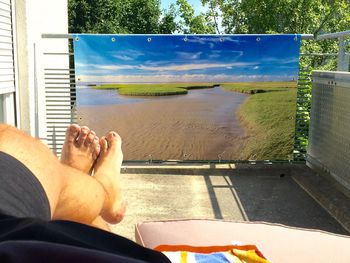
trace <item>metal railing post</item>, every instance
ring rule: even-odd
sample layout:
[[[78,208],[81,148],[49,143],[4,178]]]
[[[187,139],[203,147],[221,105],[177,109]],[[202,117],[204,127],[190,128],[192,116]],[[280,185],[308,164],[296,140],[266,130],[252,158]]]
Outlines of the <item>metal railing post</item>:
[[[337,32],[335,33],[323,34],[316,37],[316,40],[337,39],[339,44],[338,43],[339,48],[337,68],[338,71],[344,71],[348,72],[349,70],[350,55],[346,52],[346,48],[350,41],[345,39],[349,39],[350,35],[350,30],[347,31]]]
[[[340,71],[348,71],[349,67],[349,62],[347,62],[346,55],[346,43],[344,37],[339,37],[339,44],[338,63],[337,70]]]
[[[346,53],[345,56],[345,63],[346,67],[345,71],[349,71],[350,61],[350,53]]]

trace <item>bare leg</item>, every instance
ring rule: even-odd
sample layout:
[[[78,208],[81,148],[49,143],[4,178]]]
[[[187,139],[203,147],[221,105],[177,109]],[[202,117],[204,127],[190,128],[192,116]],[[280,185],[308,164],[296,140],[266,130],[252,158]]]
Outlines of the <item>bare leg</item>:
[[[123,156],[121,149],[121,138],[114,132],[107,133],[107,138],[104,137],[100,140],[98,148],[93,142],[92,145],[91,150],[86,151],[84,155],[75,154],[80,151],[84,151],[84,142],[70,147],[70,156],[69,161],[73,166],[78,167],[77,161],[81,161],[84,162],[86,167],[92,167],[95,158],[88,155],[93,155],[99,150],[99,154],[94,167],[95,173],[93,177],[102,187],[105,192],[105,197],[102,210],[100,212],[90,223],[103,229],[108,229],[108,227],[99,216],[101,216],[107,222],[113,224],[119,223],[124,217],[126,206],[121,200],[120,187],[120,172]],[[69,220],[81,222],[81,219],[84,215],[84,210],[90,208],[81,206],[79,210],[72,214],[72,209],[77,209],[72,206],[71,202],[72,194],[77,186],[71,185],[77,181],[74,181],[68,184],[61,196],[59,204],[54,215],[56,219],[62,218]],[[74,124],[68,128],[67,134],[68,142],[64,145],[69,144],[69,135],[74,135]],[[78,140],[82,136],[79,134]],[[84,171],[91,170],[92,169],[88,169]],[[80,129],[83,130],[84,126]],[[84,203],[88,205],[90,203]]]
[[[104,179],[101,172],[99,176],[100,182],[93,178],[76,169],[70,167],[61,163],[57,158],[47,147],[39,141],[14,128],[7,125],[0,125],[0,150],[14,157],[25,165],[36,177],[40,182],[44,189],[48,198],[53,219],[67,219],[83,223],[90,224],[95,220],[100,213],[107,215],[104,219],[108,220],[112,223],[116,221],[111,215],[115,215],[115,210],[116,204],[112,203],[111,197],[116,194],[108,192],[114,189],[108,183],[109,179]],[[105,170],[106,175],[108,168],[104,169],[100,163],[101,171]],[[118,221],[120,216],[117,214]]]
[[[93,168],[93,166],[99,154],[100,150],[99,138],[96,136],[95,132],[84,126],[82,127],[76,124],[72,124],[66,129],[65,140],[61,153],[61,162],[72,167],[77,169],[87,174],[91,175]],[[110,231],[109,225],[99,216],[92,222],[93,226],[100,228],[104,230]],[[65,219],[70,219],[71,215],[69,210]],[[62,216],[63,212],[58,213]]]
[[[67,128],[65,141],[63,147],[61,157],[62,162],[78,169],[86,173],[91,171],[98,155],[99,155],[100,151],[100,143],[98,138],[93,131],[92,131],[87,127],[81,127],[76,124],[72,124]],[[92,223],[92,225],[101,228],[105,230],[110,230],[108,225],[99,215]],[[118,156],[122,156],[121,149]],[[123,218],[123,215],[120,215],[119,218]],[[121,208],[120,212],[124,212]],[[119,174],[119,171],[116,172]]]
[[[101,211],[101,215],[104,220],[110,223],[114,224],[118,223],[123,219],[126,209],[126,205],[123,201],[121,196],[120,179],[120,173],[123,156],[121,148],[121,144],[122,142],[120,137],[117,133],[113,132],[109,132],[106,136],[101,138],[100,141],[101,151],[94,168],[95,170],[94,178],[101,183],[105,190],[107,195],[104,206],[108,208]]]

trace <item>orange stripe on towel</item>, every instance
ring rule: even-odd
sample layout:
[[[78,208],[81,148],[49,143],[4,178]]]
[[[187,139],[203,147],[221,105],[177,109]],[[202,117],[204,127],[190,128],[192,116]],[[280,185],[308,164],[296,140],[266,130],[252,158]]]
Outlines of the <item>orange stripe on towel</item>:
[[[183,245],[160,245],[156,247],[153,249],[162,252],[170,252],[183,251],[206,254],[218,252],[224,252],[235,249],[248,251],[249,250],[255,250],[256,254],[260,257],[264,259],[266,259],[264,256],[258,249],[255,245],[244,245],[240,246],[238,245],[216,246],[206,246],[206,247]],[[181,258],[182,260],[182,255]]]

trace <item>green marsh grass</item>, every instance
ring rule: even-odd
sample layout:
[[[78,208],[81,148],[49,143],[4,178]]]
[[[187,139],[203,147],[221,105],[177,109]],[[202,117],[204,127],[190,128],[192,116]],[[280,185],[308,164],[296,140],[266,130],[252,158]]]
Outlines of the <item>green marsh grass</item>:
[[[161,96],[174,95],[187,94],[188,92],[186,89],[173,87],[140,87],[136,88],[132,87],[129,87],[125,88],[119,88],[118,91],[120,95],[139,96]]]
[[[174,95],[187,94],[189,89],[195,89],[212,88],[215,86],[210,83],[166,83],[162,84],[105,84],[92,87],[98,89],[116,89],[120,95],[139,96],[163,96]]]
[[[296,95],[297,91],[295,82],[261,82],[259,83],[227,83],[222,86],[227,90],[251,94],[245,102],[241,106],[237,114],[240,121],[246,129],[247,135],[247,139],[246,144],[242,153],[242,159],[269,160],[284,160],[291,159],[291,155],[293,150],[295,127],[296,101]],[[254,91],[262,90],[258,92]]]

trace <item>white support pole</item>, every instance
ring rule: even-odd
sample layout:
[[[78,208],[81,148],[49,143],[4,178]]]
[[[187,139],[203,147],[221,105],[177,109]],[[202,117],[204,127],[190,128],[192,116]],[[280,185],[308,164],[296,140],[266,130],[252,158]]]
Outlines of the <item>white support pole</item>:
[[[45,65],[44,58],[44,44],[41,40],[37,42],[33,43],[33,50],[34,58],[33,62],[34,78],[34,95],[35,129],[35,137],[39,139],[44,142],[46,142],[47,134],[47,123],[46,114],[45,91],[45,84],[44,69]]]
[[[3,105],[4,123],[15,126],[16,123],[15,118],[15,113],[14,109],[15,109],[14,97],[14,93],[6,93],[8,94],[3,94]]]
[[[40,138],[39,135],[39,123],[38,104],[38,91],[37,68],[37,56],[36,43],[33,44],[34,64],[33,68],[34,70],[34,108],[35,116],[34,120],[35,126],[35,136],[36,138]]]

